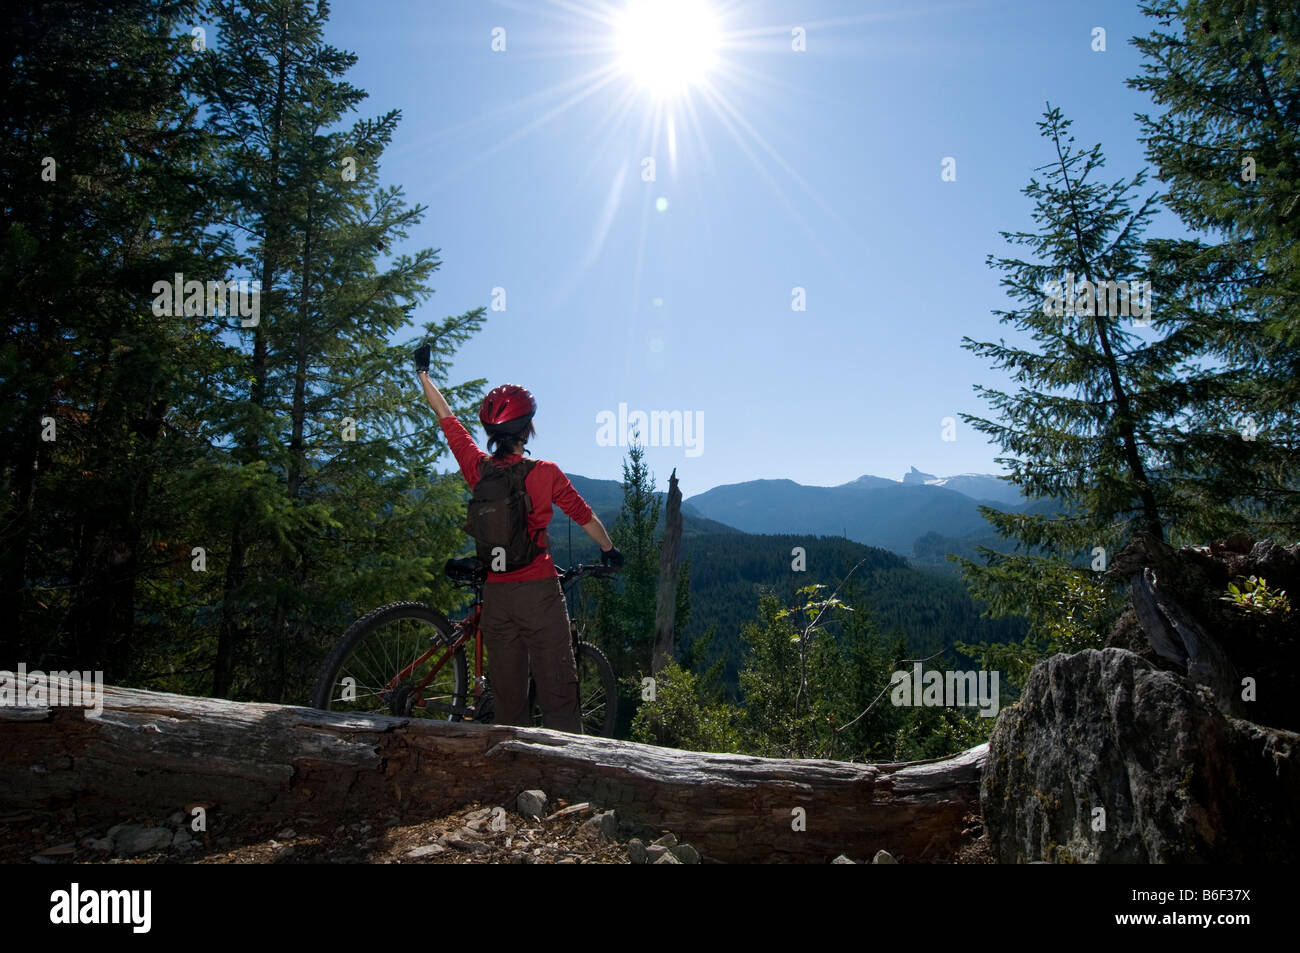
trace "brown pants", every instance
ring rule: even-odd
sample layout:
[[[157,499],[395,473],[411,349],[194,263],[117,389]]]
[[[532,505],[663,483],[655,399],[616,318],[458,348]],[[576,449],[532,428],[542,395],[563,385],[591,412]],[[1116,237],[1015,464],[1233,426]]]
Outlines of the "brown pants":
[[[518,726],[531,726],[527,702],[530,663],[545,728],[582,733],[576,668],[573,655],[567,610],[558,577],[518,582],[486,582],[480,623],[486,648],[497,723]]]

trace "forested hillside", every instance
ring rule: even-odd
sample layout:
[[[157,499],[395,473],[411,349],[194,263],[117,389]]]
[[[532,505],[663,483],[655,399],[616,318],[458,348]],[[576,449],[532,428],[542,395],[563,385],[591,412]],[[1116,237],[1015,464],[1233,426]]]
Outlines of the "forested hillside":
[[[944,557],[947,552],[973,556],[975,546],[968,541],[938,540],[922,550],[929,563],[919,570],[913,560],[838,536],[754,534],[740,531],[700,516],[689,503],[683,503],[683,557],[689,560],[690,616],[679,637],[685,650],[714,628],[715,635],[696,662],[706,667],[721,660],[723,682],[733,694],[744,655],[740,627],[754,619],[761,589],[772,591],[785,605],[797,602],[796,589],[811,582],[834,586],[862,560],[850,583],[853,597],[848,599],[858,613],[869,614],[879,629],[891,638],[902,639],[910,652],[926,657],[953,648],[956,643],[1019,641],[1026,634],[1023,620],[982,618],[981,610],[957,576],[957,567]],[[581,530],[571,533],[567,517],[557,511],[551,529],[552,545],[560,562],[595,562],[600,550]],[[615,525],[623,499],[620,483],[570,475],[573,484],[609,526]],[[792,570],[795,547],[806,550],[806,569]],[[664,515],[661,509],[655,527],[656,535],[663,532]],[[997,536],[985,533],[984,540],[996,542]]]
[[[1024,637],[1024,624],[1019,620],[981,618],[979,608],[958,578],[911,568],[906,560],[891,553],[837,537],[818,537],[770,535],[702,534],[685,541],[684,551],[691,561],[691,616],[682,636],[687,647],[715,625],[717,633],[702,662],[725,659],[725,681],[733,688],[743,656],[739,634],[741,626],[754,618],[760,589],[771,589],[786,606],[797,603],[796,589],[813,582],[833,588],[862,560],[842,596],[855,612],[868,616],[886,637],[902,639],[912,655],[927,656],[952,648],[956,642],[1013,641]],[[807,553],[807,570],[792,572],[792,549],[803,546]]]

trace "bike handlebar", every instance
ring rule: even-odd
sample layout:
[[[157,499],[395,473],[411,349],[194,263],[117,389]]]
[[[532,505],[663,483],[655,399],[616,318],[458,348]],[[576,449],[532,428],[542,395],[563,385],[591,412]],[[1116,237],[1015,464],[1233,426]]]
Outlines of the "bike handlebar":
[[[580,564],[558,572],[563,585],[584,576],[593,576],[599,578],[609,578],[618,574],[618,569],[598,564]]]
[[[448,560],[444,569],[445,574],[459,587],[476,589],[486,581],[486,569],[475,557],[462,557]],[[599,564],[579,564],[566,569],[557,569],[562,588],[566,586],[582,577],[610,578],[618,574],[619,570]]]

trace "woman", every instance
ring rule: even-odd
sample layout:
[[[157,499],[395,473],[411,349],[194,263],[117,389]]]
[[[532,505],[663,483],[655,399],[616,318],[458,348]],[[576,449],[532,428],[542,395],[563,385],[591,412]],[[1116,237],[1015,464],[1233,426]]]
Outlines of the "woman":
[[[481,625],[490,663],[497,723],[520,726],[529,724],[527,690],[530,665],[545,727],[577,733],[582,731],[576,672],[565,602],[557,571],[546,546],[545,530],[551,521],[553,502],[601,546],[603,563],[620,569],[623,559],[598,518],[555,463],[538,460],[525,477],[524,485],[533,505],[526,526],[542,550],[527,566],[507,572],[489,572],[484,591]],[[532,423],[537,404],[526,388],[509,384],[496,387],[484,399],[479,416],[487,434],[491,458],[477,446],[428,375],[430,348],[425,344],[416,350],[416,368],[426,399],[437,416],[466,481],[472,489],[480,479],[482,460],[503,468],[522,461],[526,441],[536,433]]]

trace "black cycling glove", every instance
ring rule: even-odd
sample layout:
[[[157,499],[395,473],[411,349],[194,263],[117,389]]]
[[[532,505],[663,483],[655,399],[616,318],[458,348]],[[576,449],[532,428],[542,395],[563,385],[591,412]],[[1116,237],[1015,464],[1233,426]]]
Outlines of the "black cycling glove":
[[[430,365],[430,358],[431,350],[429,345],[425,343],[415,350],[415,366],[417,373],[422,372],[428,372]]]
[[[607,551],[603,551],[601,555],[601,561],[603,566],[611,567],[617,570],[621,569],[624,564],[624,556],[616,547],[612,547]]]

